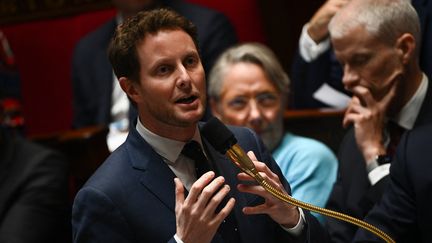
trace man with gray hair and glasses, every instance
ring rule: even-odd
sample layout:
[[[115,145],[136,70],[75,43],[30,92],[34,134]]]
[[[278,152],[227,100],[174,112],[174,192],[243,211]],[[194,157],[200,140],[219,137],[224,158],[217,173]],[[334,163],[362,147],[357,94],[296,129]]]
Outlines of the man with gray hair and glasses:
[[[281,169],[284,176],[289,182],[292,189],[292,194],[295,198],[321,207],[325,206],[333,184],[336,178],[337,166],[337,159],[330,149],[322,143],[313,139],[299,136],[289,132],[285,132],[283,124],[283,115],[287,104],[290,80],[272,51],[264,45],[256,43],[246,43],[227,49],[216,61],[209,78],[209,95],[213,114],[227,124],[241,126],[246,126],[254,130],[262,139]],[[318,214],[313,214],[323,223],[325,218]]]

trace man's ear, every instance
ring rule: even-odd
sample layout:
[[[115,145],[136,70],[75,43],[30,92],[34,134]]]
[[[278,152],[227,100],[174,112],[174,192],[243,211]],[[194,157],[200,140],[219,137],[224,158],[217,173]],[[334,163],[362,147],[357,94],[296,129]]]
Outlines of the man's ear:
[[[413,55],[415,55],[416,42],[414,37],[410,34],[409,33],[405,33],[398,38],[396,42],[396,47],[401,53],[402,63],[406,64],[411,60]]]
[[[213,115],[214,116],[219,119],[222,120],[222,117],[220,112],[219,111],[219,107],[218,107],[219,105],[217,101],[213,98],[210,98],[209,100],[211,111]]]
[[[120,85],[122,89],[128,96],[128,97],[136,103],[140,103],[139,102],[141,99],[141,94],[138,88],[139,84],[125,77],[120,77],[119,80]]]

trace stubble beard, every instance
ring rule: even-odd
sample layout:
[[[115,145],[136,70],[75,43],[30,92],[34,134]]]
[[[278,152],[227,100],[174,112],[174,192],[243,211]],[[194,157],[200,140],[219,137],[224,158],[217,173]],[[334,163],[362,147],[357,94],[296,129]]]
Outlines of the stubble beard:
[[[279,119],[269,126],[271,126],[272,127],[268,131],[261,135],[261,139],[262,139],[264,144],[267,148],[269,151],[273,151],[279,144],[281,139],[282,139],[284,131],[283,130],[283,119]]]
[[[162,107],[157,107],[150,105],[147,104],[147,110],[148,110],[150,114],[152,114],[155,119],[167,125],[177,127],[186,128],[194,125],[203,117],[205,109],[205,100],[200,100],[201,106],[196,109],[200,109],[199,114],[198,114],[196,119],[192,120],[192,122],[190,118],[178,116],[176,110],[174,109],[165,109]],[[196,113],[196,110],[192,111]]]

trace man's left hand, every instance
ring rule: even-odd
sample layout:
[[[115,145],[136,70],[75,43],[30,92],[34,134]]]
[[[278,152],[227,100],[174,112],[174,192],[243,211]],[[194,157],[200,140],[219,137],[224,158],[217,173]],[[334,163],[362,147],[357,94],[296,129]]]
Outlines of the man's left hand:
[[[289,204],[278,199],[268,192],[260,185],[254,185],[238,184],[238,191],[254,194],[262,197],[266,200],[263,204],[252,207],[244,207],[242,212],[248,215],[259,214],[267,214],[276,222],[286,228],[292,228],[298,223],[300,215],[299,211],[297,207]],[[285,193],[286,192],[278,176],[274,173],[263,163],[257,160],[253,152],[249,151],[247,154],[254,164],[261,176],[275,188]],[[238,173],[238,179],[244,181],[254,181],[254,179],[245,173]]]

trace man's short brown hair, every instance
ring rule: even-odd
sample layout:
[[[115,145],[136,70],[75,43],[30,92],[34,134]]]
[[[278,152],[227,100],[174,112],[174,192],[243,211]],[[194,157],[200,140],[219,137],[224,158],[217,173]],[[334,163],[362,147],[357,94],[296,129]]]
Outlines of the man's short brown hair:
[[[183,30],[191,37],[198,51],[199,51],[196,28],[194,24],[187,19],[172,10],[163,8],[154,10],[140,12],[136,15],[127,20],[117,28],[108,50],[109,59],[111,63],[115,73],[118,78],[125,77],[135,82],[139,82],[140,66],[137,50],[137,45],[149,34],[155,34],[160,31],[165,30]]]

